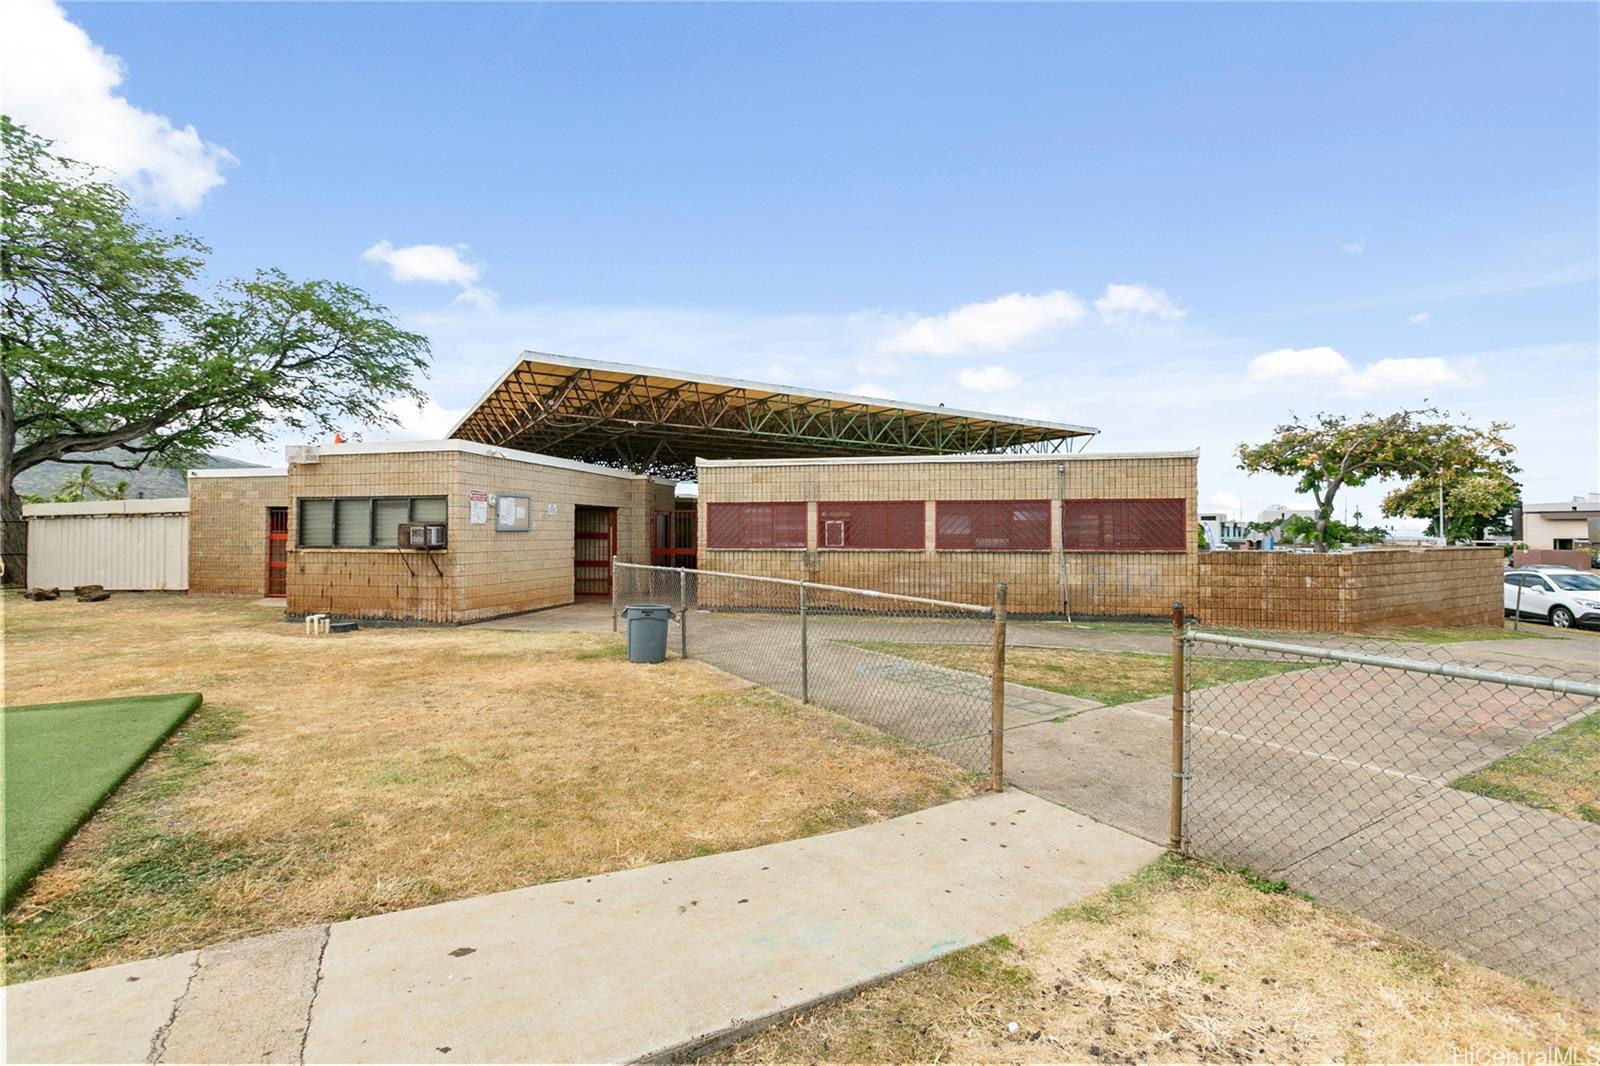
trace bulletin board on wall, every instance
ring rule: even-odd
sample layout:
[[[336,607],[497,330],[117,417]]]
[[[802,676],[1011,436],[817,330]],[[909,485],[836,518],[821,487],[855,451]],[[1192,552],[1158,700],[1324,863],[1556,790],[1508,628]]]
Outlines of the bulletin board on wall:
[[[501,493],[496,497],[495,512],[495,531],[530,531],[532,527],[532,514],[531,497],[524,495]]]

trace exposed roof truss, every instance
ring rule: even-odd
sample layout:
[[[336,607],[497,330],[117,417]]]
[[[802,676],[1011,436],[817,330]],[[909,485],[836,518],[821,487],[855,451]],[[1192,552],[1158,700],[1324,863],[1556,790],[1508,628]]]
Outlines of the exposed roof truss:
[[[451,437],[680,478],[692,478],[695,457],[711,459],[934,455],[1027,450],[1049,452],[1070,450],[1070,440],[1094,435],[1092,428],[903,404],[867,397],[802,392],[784,387],[610,363],[581,361],[529,352],[456,425]]]

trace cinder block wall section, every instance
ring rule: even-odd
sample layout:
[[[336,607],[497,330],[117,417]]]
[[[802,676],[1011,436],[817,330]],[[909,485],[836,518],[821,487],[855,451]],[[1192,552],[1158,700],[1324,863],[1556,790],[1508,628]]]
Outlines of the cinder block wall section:
[[[574,540],[577,507],[616,508],[617,554],[624,562],[649,563],[653,509],[671,510],[674,485],[622,471],[606,472],[572,466],[547,466],[464,453],[461,462],[457,492],[464,497],[472,490],[529,496],[532,528],[525,532],[497,531],[492,523],[472,525],[452,514],[452,552],[459,560],[462,588],[450,621],[466,621],[574,602],[575,595]]]
[[[1279,552],[1208,552],[1200,555],[1197,594],[1189,609],[1203,624],[1308,631],[1355,631],[1405,626],[1500,626],[1503,614],[1502,580],[1503,557],[1498,547],[1387,550],[1318,554]]]
[[[1161,615],[1193,585],[1197,552],[1196,452],[1135,455],[964,456],[925,460],[800,460],[761,462],[703,462],[698,465],[700,568],[797,579],[978,604],[991,603],[997,582],[1007,581],[1009,608],[1016,613],[1057,614],[1069,607],[1079,613],[1130,616]],[[1184,504],[1183,551],[1063,551],[1061,500],[1180,499]],[[1048,549],[1022,551],[938,550],[934,502],[941,501],[1049,500],[1050,536]],[[816,504],[833,501],[922,501],[925,508],[925,544],[921,550],[831,549],[820,545]],[[707,506],[713,503],[804,502],[808,504],[806,549],[719,549],[707,545]]]
[[[468,525],[468,501],[460,486],[460,454],[454,451],[356,452],[341,454],[329,447],[313,463],[292,463],[289,468],[290,496],[297,502],[290,512],[286,608],[290,615],[325,613],[343,617],[401,619],[443,622],[454,620],[460,598],[462,566],[455,539]],[[375,548],[301,547],[299,502],[307,498],[398,497],[445,496],[449,550],[422,552]]]
[[[283,470],[192,471],[189,477],[188,588],[194,594],[265,596],[267,586],[268,544],[268,508],[288,506],[288,476]]]
[[[326,613],[344,617],[462,623],[570,603],[574,601],[575,513],[579,505],[617,509],[617,554],[627,562],[649,562],[653,510],[672,508],[673,484],[629,473],[517,452],[446,442],[433,451],[420,445],[390,450],[323,449],[316,462],[290,466],[290,494],[296,501],[307,498],[446,496],[447,549],[429,552],[374,548],[300,547],[297,513],[292,513],[287,589],[289,614]],[[480,522],[473,521],[472,503],[475,492],[497,501],[502,494],[527,497],[527,529],[497,529],[495,502],[487,503]]]

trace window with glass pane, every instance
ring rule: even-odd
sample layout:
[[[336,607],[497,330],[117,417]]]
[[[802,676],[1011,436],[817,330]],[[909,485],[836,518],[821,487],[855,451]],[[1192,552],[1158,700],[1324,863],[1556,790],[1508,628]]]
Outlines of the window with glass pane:
[[[333,524],[334,506],[332,500],[323,499],[300,500],[297,539],[298,545],[304,547],[331,547],[333,543]]]
[[[371,508],[372,501],[368,498],[343,498],[335,501],[335,547],[370,547],[372,543]]]
[[[447,497],[439,496],[411,498],[411,521],[419,523],[445,523],[447,519]]]
[[[396,547],[398,543],[398,526],[409,521],[410,506],[411,502],[408,498],[381,498],[373,500],[373,530],[372,545],[378,547]]]

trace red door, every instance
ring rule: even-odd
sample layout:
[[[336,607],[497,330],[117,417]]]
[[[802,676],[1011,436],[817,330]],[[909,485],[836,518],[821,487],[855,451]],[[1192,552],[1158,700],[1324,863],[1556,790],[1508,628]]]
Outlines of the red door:
[[[288,532],[288,507],[268,507],[268,560],[266,590],[266,597],[285,597],[287,561],[286,552]]]
[[[617,513],[615,508],[581,507],[575,508],[575,551],[574,555],[575,575],[574,590],[576,595],[609,595],[611,591],[611,559],[617,549]]]

